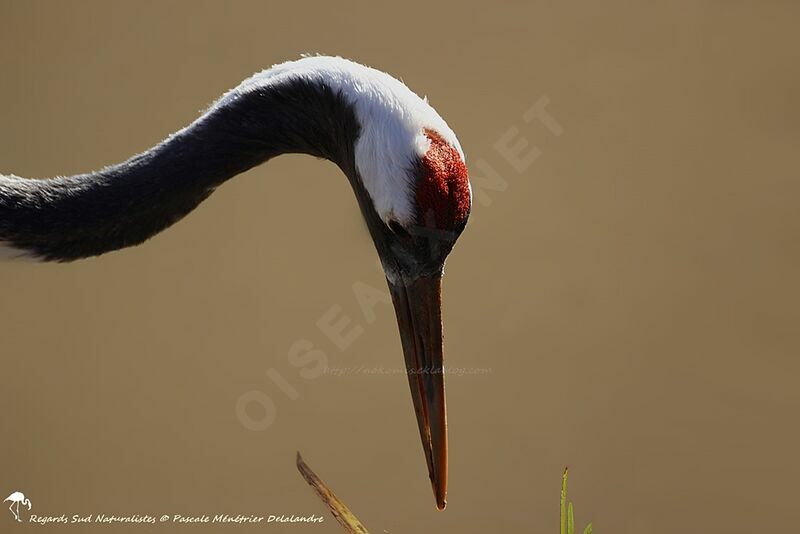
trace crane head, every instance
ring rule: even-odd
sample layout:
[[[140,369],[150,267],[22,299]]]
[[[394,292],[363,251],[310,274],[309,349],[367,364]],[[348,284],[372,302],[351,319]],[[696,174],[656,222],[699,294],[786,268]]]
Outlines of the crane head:
[[[446,506],[448,452],[446,408],[443,369],[443,337],[441,284],[445,261],[466,224],[471,210],[471,192],[466,165],[460,150],[434,129],[426,128],[421,131],[424,139],[420,156],[414,159],[395,193],[410,200],[410,216],[398,217],[396,212],[379,214],[375,205],[365,216],[382,263],[394,305],[417,421],[437,506],[441,510]]]

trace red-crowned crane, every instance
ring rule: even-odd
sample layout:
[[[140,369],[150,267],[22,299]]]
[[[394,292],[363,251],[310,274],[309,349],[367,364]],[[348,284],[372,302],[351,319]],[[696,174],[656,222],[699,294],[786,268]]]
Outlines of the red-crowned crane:
[[[386,73],[340,58],[319,56],[282,63],[253,76],[224,95],[190,125],[154,147],[123,162],[91,173],[41,180],[0,175],[0,255],[63,262],[89,257],[141,243],[181,219],[228,179],[283,153],[302,153],[328,159],[337,165],[349,179],[383,267],[394,304],[417,420],[438,509],[445,508],[447,484],[447,429],[443,369],[441,282],[445,260],[467,222],[471,207],[471,192],[464,155],[454,132],[433,108],[401,82]]]

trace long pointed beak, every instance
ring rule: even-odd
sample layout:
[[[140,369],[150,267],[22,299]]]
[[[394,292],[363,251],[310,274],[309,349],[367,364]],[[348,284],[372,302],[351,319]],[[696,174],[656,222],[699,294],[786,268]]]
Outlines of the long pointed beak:
[[[446,410],[443,370],[443,347],[441,301],[441,275],[408,281],[388,282],[396,313],[413,401],[430,477],[438,510],[444,510],[446,503],[448,460]]]

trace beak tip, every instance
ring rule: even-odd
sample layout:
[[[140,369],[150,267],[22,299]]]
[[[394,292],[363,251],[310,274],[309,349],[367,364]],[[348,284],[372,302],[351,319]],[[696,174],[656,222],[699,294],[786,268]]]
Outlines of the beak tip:
[[[433,487],[437,510],[442,511],[446,508],[447,502],[446,498],[447,496],[446,482],[443,484],[438,484],[434,482]]]

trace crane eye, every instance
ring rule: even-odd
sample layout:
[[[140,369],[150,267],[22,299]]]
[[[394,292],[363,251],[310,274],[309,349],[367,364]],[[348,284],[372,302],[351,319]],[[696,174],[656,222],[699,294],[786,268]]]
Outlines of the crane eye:
[[[409,234],[407,230],[400,225],[401,224],[394,220],[390,220],[388,224],[391,231],[397,236],[403,238],[408,238]]]

